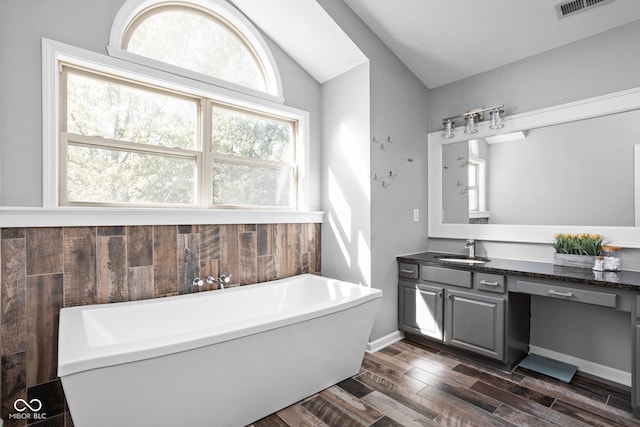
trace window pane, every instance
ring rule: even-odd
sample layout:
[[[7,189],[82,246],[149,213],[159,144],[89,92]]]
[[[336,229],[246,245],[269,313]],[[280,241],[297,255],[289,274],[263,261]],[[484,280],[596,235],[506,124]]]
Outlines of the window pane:
[[[471,188],[468,190],[469,202],[469,210],[472,211],[477,211],[478,209],[478,193],[476,188]]]
[[[212,122],[212,151],[214,152],[264,160],[293,161],[293,128],[291,123],[279,121],[224,108],[214,107]]]
[[[198,108],[196,102],[151,91],[139,89],[105,80],[100,80],[69,72],[67,82],[67,131],[78,135],[98,136],[110,139],[162,146],[190,149],[195,149],[197,145],[196,132]]]
[[[474,163],[470,163],[468,166],[468,178],[469,186],[474,187],[478,186],[477,182],[478,172],[478,165]]]
[[[222,162],[214,162],[214,205],[243,205],[291,207],[293,175],[293,168],[288,167],[280,168],[273,168],[250,165],[244,165]]]
[[[261,91],[266,91],[266,83],[262,70],[255,57],[244,42],[228,27],[208,16],[187,10],[172,7],[144,16],[142,21],[130,36],[126,50],[146,57]]]
[[[74,145],[69,144],[68,149],[67,186],[68,201],[75,202],[154,204],[192,204],[196,202],[195,187],[197,168],[195,159],[181,158],[177,157]]]

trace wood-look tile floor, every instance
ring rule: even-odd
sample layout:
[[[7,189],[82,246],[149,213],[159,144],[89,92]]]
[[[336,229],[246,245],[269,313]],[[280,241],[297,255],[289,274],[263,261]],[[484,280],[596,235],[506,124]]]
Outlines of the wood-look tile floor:
[[[501,371],[438,349],[405,341],[400,341],[376,353],[365,355],[359,374],[256,422],[251,426],[260,427],[279,426],[283,427],[324,426],[338,427],[365,426],[543,426],[556,425],[565,427],[584,426],[640,426],[640,422],[631,416],[630,391],[608,385],[577,374],[569,385],[519,367],[510,372]]]

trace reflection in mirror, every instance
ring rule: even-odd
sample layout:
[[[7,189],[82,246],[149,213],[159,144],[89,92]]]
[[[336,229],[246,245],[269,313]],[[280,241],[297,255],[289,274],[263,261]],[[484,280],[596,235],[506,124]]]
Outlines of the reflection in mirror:
[[[498,224],[614,226],[635,226],[634,191],[634,146],[640,143],[636,124],[640,122],[640,109],[626,112],[527,130],[526,139],[492,144],[489,138],[442,145],[442,194],[443,222],[458,224]]]

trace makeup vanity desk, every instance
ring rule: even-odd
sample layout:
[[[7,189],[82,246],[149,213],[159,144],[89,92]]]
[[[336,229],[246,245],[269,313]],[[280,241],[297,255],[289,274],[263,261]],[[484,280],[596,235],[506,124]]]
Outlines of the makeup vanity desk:
[[[635,418],[640,418],[640,272],[629,271],[613,272],[595,272],[589,269],[558,266],[548,263],[491,258],[485,264],[456,263],[444,261],[437,258],[453,254],[425,252],[397,257],[399,276],[399,327],[410,339],[430,341],[468,351],[510,366],[516,365],[528,352],[530,321],[530,296],[534,295],[602,307],[628,313],[631,324],[632,355],[631,359],[632,405]]]

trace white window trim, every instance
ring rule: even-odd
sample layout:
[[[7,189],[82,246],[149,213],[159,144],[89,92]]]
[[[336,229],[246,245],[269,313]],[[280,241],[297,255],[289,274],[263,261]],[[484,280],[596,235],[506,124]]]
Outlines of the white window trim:
[[[322,222],[323,212],[308,212],[310,188],[308,174],[310,163],[309,155],[310,119],[308,112],[253,96],[152,68],[147,67],[48,39],[42,38],[43,94],[43,208],[29,209],[10,209],[2,213],[3,222],[12,226],[103,225],[155,224],[170,223],[179,224],[270,223],[293,222]],[[60,207],[58,190],[59,164],[59,120],[60,116],[59,87],[59,71],[61,62],[109,73],[116,71],[121,76],[139,81],[205,97],[251,109],[256,109],[276,115],[286,114],[291,118],[298,121],[298,210],[199,209],[147,208],[100,208]],[[33,223],[34,215],[47,217],[46,223]],[[58,218],[50,218],[52,212],[63,216]]]
[[[184,5],[190,4],[202,7],[219,15],[242,32],[254,49],[265,70],[267,83],[270,93],[258,91],[229,82],[138,55],[122,49],[123,37],[128,26],[141,12],[150,7],[164,2],[160,0],[127,0],[120,9],[113,22],[110,34],[109,45],[107,49],[109,55],[123,60],[140,64],[163,71],[184,76],[210,84],[280,103],[284,102],[282,83],[277,64],[265,40],[251,22],[239,11],[227,2],[223,0],[185,0]]]

